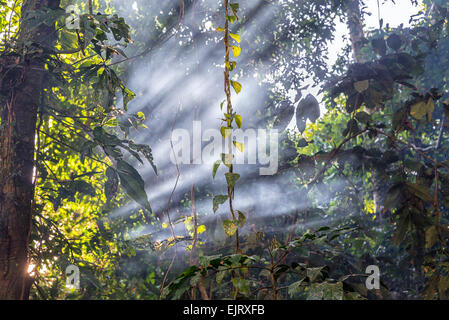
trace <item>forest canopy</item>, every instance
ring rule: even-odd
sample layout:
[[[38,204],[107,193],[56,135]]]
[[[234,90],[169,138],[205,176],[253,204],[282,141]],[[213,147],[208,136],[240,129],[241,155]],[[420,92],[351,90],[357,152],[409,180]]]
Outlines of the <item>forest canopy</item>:
[[[0,0],[0,299],[52,299],[294,300],[449,299],[449,139],[449,3],[444,0],[253,0],[166,0],[162,1],[76,0]],[[386,21],[387,9],[413,11],[404,21]]]

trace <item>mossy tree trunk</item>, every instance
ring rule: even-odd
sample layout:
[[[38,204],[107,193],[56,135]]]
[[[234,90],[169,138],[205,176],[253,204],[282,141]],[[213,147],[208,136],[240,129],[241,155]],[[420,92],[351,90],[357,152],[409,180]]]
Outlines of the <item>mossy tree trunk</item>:
[[[34,200],[34,191],[33,180],[36,127],[38,112],[46,78],[44,57],[35,54],[31,55],[24,54],[23,49],[32,43],[37,48],[50,47],[57,35],[54,26],[41,25],[30,30],[23,18],[27,16],[28,10],[51,9],[59,8],[60,0],[27,0],[22,6],[22,21],[16,42],[10,45],[14,51],[0,57],[0,67],[2,78],[0,85],[1,112],[0,137],[0,299],[27,299],[31,282],[27,271],[29,262],[28,251],[32,220],[32,204]]]

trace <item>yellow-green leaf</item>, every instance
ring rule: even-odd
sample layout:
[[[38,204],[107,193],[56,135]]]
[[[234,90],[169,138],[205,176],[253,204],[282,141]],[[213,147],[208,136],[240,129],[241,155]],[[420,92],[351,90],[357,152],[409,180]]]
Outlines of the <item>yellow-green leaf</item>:
[[[414,117],[415,119],[420,120],[425,116],[427,115],[427,118],[429,122],[432,118],[432,114],[434,110],[434,102],[432,98],[429,98],[428,102],[422,101],[418,102],[411,106],[410,115]]]
[[[238,215],[238,219],[240,227],[243,228],[245,224],[246,220],[246,217],[244,213],[238,210],[237,209]]]
[[[224,222],[223,220],[223,227],[226,234],[230,237],[231,237],[237,232],[238,226],[238,221],[225,220]]]
[[[206,231],[206,227],[205,225],[201,225],[199,226],[198,226],[197,230],[197,234],[201,234],[205,232]]]
[[[234,16],[227,16],[227,20],[232,23],[234,23],[235,22],[237,18]]]
[[[368,90],[369,86],[369,80],[362,80],[364,81],[359,81],[354,83],[354,87],[357,92],[362,93],[367,90]]]
[[[426,103],[423,101],[419,101],[421,102],[416,103],[411,107],[410,114],[413,117],[418,120],[420,120],[427,114],[426,107]]]
[[[425,233],[426,243],[425,247],[428,249],[432,247],[437,242],[438,238],[438,234],[437,230],[435,226],[431,226],[431,227],[427,229]]]
[[[235,141],[233,141],[234,146],[241,152],[243,153],[245,148],[245,145],[242,143]]]
[[[239,43],[241,42],[241,37],[237,34],[230,33],[229,36],[233,39]]]
[[[235,121],[239,129],[240,128],[242,127],[242,117],[240,115],[236,115],[235,117]]]
[[[432,119],[432,115],[434,111],[435,107],[434,104],[434,100],[431,98],[429,98],[429,100],[427,104],[427,119],[429,123]]]
[[[235,68],[237,64],[235,61],[230,61],[232,62],[228,62],[227,61],[226,66],[230,71],[233,71]]]
[[[232,46],[232,50],[235,57],[238,57],[241,53],[241,48],[237,46]]]
[[[231,84],[234,89],[238,95],[240,93],[242,89],[242,85],[238,82],[236,81],[232,81],[231,79]]]
[[[225,127],[221,127],[220,131],[224,139],[226,139],[230,136],[232,132],[231,128]]]

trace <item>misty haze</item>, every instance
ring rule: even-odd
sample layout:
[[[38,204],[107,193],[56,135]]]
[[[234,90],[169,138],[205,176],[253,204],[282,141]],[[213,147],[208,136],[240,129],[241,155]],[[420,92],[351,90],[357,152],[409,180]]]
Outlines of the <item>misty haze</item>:
[[[218,0],[94,0],[0,0],[0,299],[69,300],[137,299],[148,300],[443,300],[449,299],[449,264],[447,246],[449,239],[449,88],[449,3],[444,0]],[[188,315],[203,312],[189,304]]]

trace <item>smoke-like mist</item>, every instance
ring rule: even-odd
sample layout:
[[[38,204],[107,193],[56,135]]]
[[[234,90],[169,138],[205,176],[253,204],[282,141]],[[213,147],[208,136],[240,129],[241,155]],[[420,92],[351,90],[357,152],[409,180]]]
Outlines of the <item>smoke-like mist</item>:
[[[210,128],[219,129],[221,124],[220,104],[225,97],[223,88],[224,48],[221,35],[214,30],[224,22],[217,1],[205,0],[185,8],[184,19],[175,35],[147,55],[132,62],[132,70],[126,74],[127,84],[138,96],[129,104],[130,112],[144,112],[148,129],[139,132],[135,137],[136,142],[149,144],[152,148],[159,175],[155,175],[150,166],[143,166],[139,169],[145,180],[150,202],[154,211],[162,216],[163,222],[168,222],[166,208],[170,206],[171,221],[182,221],[181,217],[191,215],[190,194],[191,187],[207,190],[209,198],[197,199],[195,206],[200,218],[200,224],[213,224],[218,216],[222,219],[229,218],[229,211],[225,203],[215,215],[212,211],[212,196],[227,193],[223,167],[218,171],[216,179],[212,179],[212,166],[208,164],[196,165],[179,165],[180,175],[176,190],[172,192],[177,180],[177,166],[170,161],[171,148],[170,143],[171,128],[183,128],[191,131],[193,120],[200,120],[203,131]],[[272,85],[280,73],[298,73],[304,80],[302,87],[311,82],[302,70],[287,70],[288,66],[279,65],[274,73],[266,66],[270,66],[273,43],[259,41],[266,29],[278,19],[280,7],[274,4],[264,5],[262,0],[255,0],[245,4],[245,13],[251,20],[245,21],[239,30],[239,22],[233,27],[235,32],[240,32],[242,37],[242,55],[238,58],[236,76],[244,88],[239,95],[233,95],[233,102],[236,112],[243,116],[243,129],[266,127],[263,116],[267,106],[267,96],[274,93],[267,92],[266,83],[271,83],[271,87],[279,88],[279,92],[291,105],[298,94],[296,89],[288,90],[280,85]],[[300,186],[294,172],[283,172],[273,177],[258,177],[259,165],[238,165],[235,170],[242,176],[236,186],[235,207],[244,212],[249,212],[248,227],[259,219],[286,216],[314,207],[326,207],[332,195],[318,192],[317,188],[307,190]],[[142,19],[168,13],[176,5],[177,1],[168,1],[158,5],[149,4],[142,0],[125,6],[117,0],[114,4],[119,11],[138,33],[139,41],[148,42],[142,24],[151,29],[153,23],[145,23]],[[170,227],[161,231],[150,225],[133,231],[130,236],[134,238],[151,234],[151,241],[162,241],[172,237]],[[133,203],[112,212],[111,217],[129,215],[136,207]],[[318,227],[327,222],[325,216],[306,222],[298,227]],[[183,223],[174,223],[175,235],[185,236],[187,232]],[[330,187],[343,193],[346,181],[337,181]],[[244,57],[250,53],[260,61],[250,61]],[[129,49],[128,56],[136,55],[140,50]],[[309,87],[310,92],[316,93],[317,88]],[[155,31],[148,29],[148,37]]]

